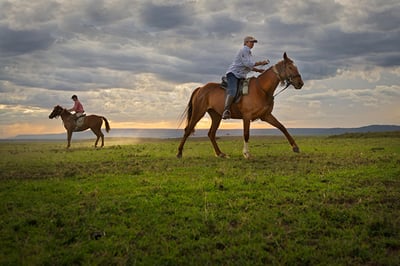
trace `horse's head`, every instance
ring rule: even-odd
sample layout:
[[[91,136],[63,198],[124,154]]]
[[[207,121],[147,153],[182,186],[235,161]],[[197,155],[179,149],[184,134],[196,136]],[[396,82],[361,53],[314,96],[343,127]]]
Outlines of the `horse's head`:
[[[282,81],[286,81],[287,84],[292,85],[293,85],[295,89],[301,89],[304,84],[304,83],[298,70],[296,66],[293,61],[287,56],[286,51],[283,56],[284,60],[278,63],[277,65],[281,65],[280,66],[278,70],[278,75]]]
[[[49,116],[49,119],[52,119],[61,115],[61,114],[64,109],[65,108],[60,107],[62,106],[56,105],[58,106],[55,106],[53,110]]]

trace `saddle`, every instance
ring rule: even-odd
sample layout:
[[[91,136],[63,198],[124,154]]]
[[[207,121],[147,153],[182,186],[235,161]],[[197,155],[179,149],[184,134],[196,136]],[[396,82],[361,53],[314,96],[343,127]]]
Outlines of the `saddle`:
[[[86,117],[86,114],[84,114],[75,119],[75,127],[74,131],[81,131],[80,127],[81,128],[83,126],[85,117]]]
[[[235,102],[239,102],[240,99],[242,95],[247,95],[248,93],[248,87],[250,79],[251,78],[248,78],[244,79],[239,79],[237,91],[237,93],[235,97]],[[220,86],[224,89],[226,90],[228,86],[227,79],[227,77],[226,76],[222,76],[221,81],[222,79]]]

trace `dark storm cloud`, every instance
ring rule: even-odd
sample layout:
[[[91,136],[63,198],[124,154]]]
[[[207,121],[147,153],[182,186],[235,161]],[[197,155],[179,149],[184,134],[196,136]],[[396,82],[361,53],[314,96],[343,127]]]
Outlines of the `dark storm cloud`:
[[[315,39],[316,41],[315,47],[317,48],[317,51],[322,51],[317,56],[322,59],[337,58],[348,58],[377,53],[384,55],[384,54],[398,51],[398,46],[396,43],[400,38],[394,35],[388,34],[384,32],[377,32],[373,33],[369,32],[363,33],[358,32],[352,33],[347,33],[334,29],[332,30],[326,30],[323,35]]]
[[[400,32],[398,27],[399,19],[398,13],[399,5],[391,6],[382,6],[376,9],[361,6],[354,11],[354,17],[350,11],[339,5],[329,2],[317,4],[299,2],[294,6],[299,8],[288,9],[286,14],[275,15],[266,22],[268,41],[271,45],[270,51],[276,54],[284,50],[298,59],[297,63],[306,79],[322,79],[335,76],[338,69],[347,69],[359,66],[376,66],[387,67],[400,65],[396,60],[399,56],[398,42],[400,44]],[[349,14],[343,14],[346,10]]]
[[[367,57],[366,56],[367,61],[374,62],[376,62],[376,64],[381,66],[384,67],[388,67],[399,66],[400,64],[400,53],[394,52],[392,53],[387,53],[384,55],[371,55]]]
[[[187,13],[191,12],[185,8],[185,5],[155,5],[149,2],[143,6],[142,10],[141,17],[145,25],[156,28],[157,29],[164,30],[191,24],[190,18]]]
[[[29,30],[15,30],[5,27],[0,26],[0,54],[3,56],[13,56],[21,54],[31,53],[40,50],[44,50],[49,48],[53,44],[54,40],[50,33],[48,29],[44,29],[36,30],[35,29]]]
[[[207,19],[204,23],[204,30],[210,34],[215,34],[216,40],[222,40],[227,37],[229,37],[232,33],[241,32],[245,27],[245,23],[241,21],[233,19],[228,16],[229,15],[215,15]]]
[[[47,51],[47,58],[56,57],[58,61],[47,59],[47,63],[60,64],[70,73],[67,69],[81,68],[80,71],[92,71],[83,76],[93,76],[92,68],[105,68],[115,71],[129,71],[133,73],[150,72],[165,80],[176,82],[203,82],[214,75],[216,79],[225,71],[233,55],[240,47],[243,36],[249,34],[255,35],[261,42],[254,48],[254,53],[259,59],[270,58],[272,62],[280,60],[285,50],[294,58],[307,79],[319,79],[335,75],[337,69],[350,67],[354,64],[368,64],[387,67],[398,64],[396,53],[399,41],[398,26],[398,5],[382,5],[378,10],[361,6],[357,11],[368,15],[352,16],[342,13],[348,10],[340,4],[333,2],[315,3],[311,1],[286,2],[278,3],[272,1],[219,3],[212,1],[197,2],[183,1],[160,3],[140,1],[136,2],[121,1],[111,4],[106,1],[88,1],[64,6],[67,12],[61,13],[61,6],[47,3],[50,13],[39,20],[39,12],[32,12],[32,17],[26,16],[25,20],[40,21],[43,26],[32,24],[33,29],[16,30],[4,26],[0,27],[0,47],[3,55],[33,54],[37,51]],[[105,80],[101,86],[118,86],[118,79],[114,78],[107,79],[93,77],[93,80]],[[59,81],[56,87],[65,88]],[[82,81],[82,77],[78,77],[74,82]],[[70,74],[55,79],[62,80]],[[8,4],[8,12],[14,11]],[[40,62],[46,63],[46,58]],[[29,83],[29,78],[24,83]]]
[[[354,16],[354,18],[352,18],[357,26],[357,27],[365,31],[382,32],[380,31],[391,32],[398,32],[400,23],[400,6],[397,1],[393,1],[392,5],[389,1],[384,1],[381,6],[378,4],[377,8],[371,7],[369,11],[362,10],[365,14],[361,17]]]
[[[95,25],[104,25],[111,24],[115,22],[132,16],[131,8],[130,7],[129,2],[120,2],[114,5],[108,5],[102,0],[91,0],[93,1],[88,1],[86,5],[83,9],[83,13],[81,19],[87,20],[90,24]]]
[[[302,68],[307,79],[322,79],[326,77],[331,77],[336,75],[338,69],[348,69],[358,65],[361,66],[372,66],[391,67],[400,65],[398,49],[399,37],[395,35],[384,32],[344,32],[337,29],[326,29],[323,33],[313,38],[314,43],[309,43],[309,49],[297,54],[301,61]]]

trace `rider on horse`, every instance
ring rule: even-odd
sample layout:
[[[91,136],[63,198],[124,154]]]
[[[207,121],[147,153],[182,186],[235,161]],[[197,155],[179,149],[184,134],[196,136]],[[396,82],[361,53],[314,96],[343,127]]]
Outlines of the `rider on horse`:
[[[256,68],[254,67],[256,66],[269,64],[269,60],[266,60],[258,62],[254,62],[252,57],[251,50],[256,42],[259,42],[255,38],[251,36],[244,37],[244,46],[240,49],[235,58],[233,62],[228,69],[226,73],[228,87],[226,91],[225,104],[224,111],[222,117],[224,119],[228,119],[231,118],[230,107],[236,96],[238,83],[240,79],[245,79],[247,74],[251,71],[262,73],[264,70]]]
[[[74,111],[75,113],[73,118],[76,120],[80,117],[83,116],[85,111],[84,110],[83,106],[79,100],[77,96],[78,95],[74,95],[70,98],[74,101],[74,106],[71,108],[67,110],[70,111]]]

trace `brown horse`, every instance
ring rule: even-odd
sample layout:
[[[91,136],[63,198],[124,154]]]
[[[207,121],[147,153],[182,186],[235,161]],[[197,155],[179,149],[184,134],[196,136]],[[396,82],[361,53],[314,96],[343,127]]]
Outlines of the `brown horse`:
[[[274,104],[274,92],[280,82],[282,85],[286,82],[287,86],[292,85],[297,89],[301,89],[304,84],[296,66],[293,61],[289,58],[285,52],[283,56],[283,60],[279,62],[265,71],[256,78],[251,78],[249,85],[249,91],[247,95],[242,96],[241,100],[237,103],[232,105],[231,110],[231,117],[235,119],[242,119],[244,130],[244,141],[243,154],[245,158],[250,158],[248,146],[250,122],[259,119],[267,122],[280,130],[286,137],[292,147],[294,152],[299,152],[299,148],[292,137],[284,126],[271,114]],[[216,156],[221,157],[227,156],[219,148],[216,141],[216,132],[221,122],[224,105],[225,90],[221,87],[219,83],[207,83],[207,84],[194,90],[185,111],[187,124],[184,130],[184,135],[179,145],[177,157],[181,158],[184,145],[187,139],[194,131],[195,126],[204,115],[208,112],[212,120],[208,135],[215,150]]]
[[[104,119],[106,128],[106,132],[109,132],[110,128],[109,124],[106,118],[102,116],[92,115],[85,116],[83,123],[80,127],[76,127],[76,122],[73,115],[66,109],[58,105],[54,107],[52,112],[49,116],[50,120],[56,117],[61,116],[64,126],[67,131],[67,137],[68,143],[67,148],[71,147],[70,146],[71,138],[73,132],[84,131],[90,128],[97,137],[95,144],[96,148],[100,137],[102,142],[100,147],[104,147],[104,135],[101,130],[101,127]]]

